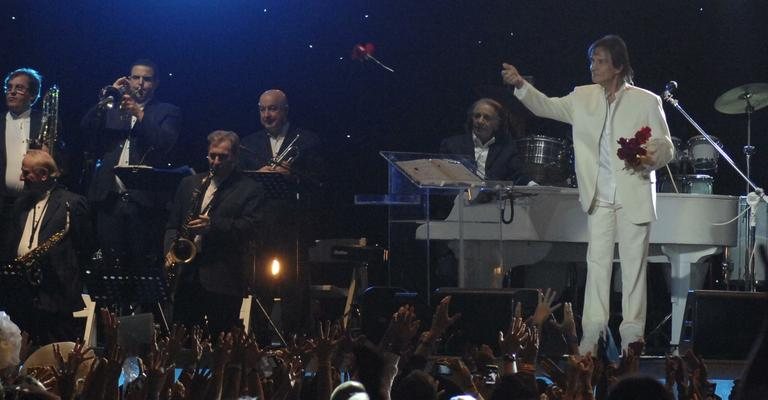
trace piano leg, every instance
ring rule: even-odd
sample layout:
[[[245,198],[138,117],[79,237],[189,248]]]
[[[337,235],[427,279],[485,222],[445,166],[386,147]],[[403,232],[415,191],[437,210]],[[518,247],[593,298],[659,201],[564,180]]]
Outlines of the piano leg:
[[[721,252],[722,248],[714,246],[707,247],[692,245],[662,245],[662,251],[669,259],[671,266],[671,288],[670,288],[672,308],[672,328],[670,346],[679,346],[688,291],[692,289],[695,290],[702,287],[706,271],[692,271],[691,264],[700,262],[705,258]]]

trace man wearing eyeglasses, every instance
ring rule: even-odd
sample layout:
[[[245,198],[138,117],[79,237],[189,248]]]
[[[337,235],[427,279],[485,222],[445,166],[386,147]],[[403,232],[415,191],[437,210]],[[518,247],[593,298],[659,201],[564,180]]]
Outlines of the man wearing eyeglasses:
[[[251,280],[249,250],[251,242],[259,242],[256,238],[263,229],[263,209],[264,199],[261,185],[243,175],[237,168],[240,145],[239,137],[235,132],[217,130],[208,135],[208,160],[211,178],[209,185],[202,182],[210,173],[202,173],[184,178],[178,187],[166,228],[165,239],[165,253],[169,253],[172,244],[182,233],[182,226],[197,248],[197,253],[189,264],[177,264],[177,288],[173,312],[175,321],[190,327],[194,325],[203,326],[203,321],[207,319],[210,333],[215,337],[219,332],[226,331],[239,324],[239,308]]]
[[[81,122],[81,129],[94,161],[95,169],[88,190],[87,197],[96,213],[96,228],[100,247],[107,267],[145,268],[157,263],[162,251],[157,244],[162,236],[163,206],[162,187],[155,190],[139,190],[127,187],[115,174],[114,166],[143,165],[168,168],[170,152],[177,140],[181,123],[180,109],[174,105],[157,101],[154,94],[160,83],[158,67],[150,60],[143,59],[132,63],[129,75],[116,79],[111,86],[121,92],[122,98],[114,99],[112,108],[102,102],[90,109]]]
[[[3,178],[3,183],[0,187],[0,194],[2,201],[0,205],[0,226],[8,226],[8,220],[13,204],[23,191],[23,182],[19,181],[19,171],[21,167],[23,158],[30,146],[37,138],[40,128],[42,115],[40,111],[30,109],[40,96],[42,78],[38,72],[30,68],[20,68],[7,74],[4,80],[5,101],[8,111],[0,115],[0,174]],[[5,232],[0,232],[0,240]]]

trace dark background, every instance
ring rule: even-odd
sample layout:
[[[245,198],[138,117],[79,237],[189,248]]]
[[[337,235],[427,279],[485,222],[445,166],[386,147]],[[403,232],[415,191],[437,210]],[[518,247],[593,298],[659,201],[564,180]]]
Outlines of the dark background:
[[[727,90],[746,83],[768,81],[768,6],[764,0],[651,1],[391,1],[292,0],[244,1],[163,0],[159,1],[54,0],[36,1],[3,0],[0,12],[0,71],[29,65],[44,74],[44,89],[56,82],[62,90],[61,112],[68,144],[75,151],[85,140],[77,130],[80,117],[96,101],[98,90],[128,72],[128,65],[137,58],[149,57],[158,63],[162,81],[156,97],[182,107],[185,125],[175,153],[176,163],[203,167],[206,133],[224,127],[246,135],[259,127],[255,108],[261,91],[281,87],[289,96],[293,123],[315,130],[323,137],[334,180],[328,187],[327,227],[318,237],[368,236],[381,241],[386,233],[386,214],[383,208],[353,206],[354,193],[383,193],[386,189],[386,167],[379,150],[435,151],[443,137],[461,132],[466,108],[475,99],[477,86],[500,85],[501,62],[513,62],[524,74],[535,76],[538,88],[551,95],[566,95],[575,84],[590,83],[585,51],[590,42],[608,33],[620,34],[628,43],[637,85],[658,93],[668,79],[680,82],[679,100],[708,132],[718,137],[741,166],[744,162],[741,148],[747,140],[744,115],[722,115],[713,109],[714,99]],[[766,184],[765,151],[768,144],[768,108],[753,115],[753,141],[758,151],[753,163],[754,181]],[[390,73],[373,64],[350,60],[351,48],[358,42],[374,42],[377,57],[397,71]],[[722,160],[715,182],[716,194],[740,194],[745,189]],[[665,105],[672,134],[685,140],[696,134],[675,110]],[[555,123],[529,120],[528,131],[565,138],[569,127]]]

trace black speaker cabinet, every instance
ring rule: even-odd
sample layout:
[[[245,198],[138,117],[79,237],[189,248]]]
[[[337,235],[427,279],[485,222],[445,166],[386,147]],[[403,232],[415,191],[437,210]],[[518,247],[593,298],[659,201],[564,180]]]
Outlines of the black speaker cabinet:
[[[689,291],[681,337],[681,351],[685,351],[692,347],[695,353],[707,359],[738,360],[746,360],[753,343],[758,336],[763,326],[768,305],[768,293],[761,293],[705,290]]]
[[[451,304],[449,310],[451,315],[461,312],[462,316],[448,333],[445,343],[444,353],[460,355],[467,346],[486,344],[498,351],[498,331],[504,331],[508,328],[513,311],[513,303],[522,302],[523,313],[525,317],[532,315],[538,302],[538,289],[475,289],[441,288],[435,291],[432,299],[433,309],[445,296],[451,296]]]

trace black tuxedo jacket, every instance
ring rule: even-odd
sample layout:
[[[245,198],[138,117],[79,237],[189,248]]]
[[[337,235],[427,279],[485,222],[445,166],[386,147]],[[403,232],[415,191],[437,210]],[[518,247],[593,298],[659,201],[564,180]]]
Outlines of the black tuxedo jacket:
[[[68,202],[70,210],[70,227],[63,240],[53,247],[41,260],[43,282],[38,286],[33,304],[34,308],[51,312],[67,313],[82,309],[82,283],[80,277],[80,268],[85,266],[94,251],[94,236],[87,203],[84,197],[68,191],[61,187],[56,187],[51,191],[46,211],[39,227],[38,245],[65,228]],[[28,216],[36,201],[29,192],[24,192],[14,205],[12,226],[8,241],[4,246],[3,258],[8,262],[14,259]]]
[[[171,104],[158,102],[152,99],[145,106],[143,120],[130,129],[130,117],[124,120],[120,118],[120,111],[116,109],[105,111],[93,106],[81,121],[81,129],[87,137],[90,149],[99,160],[88,191],[88,201],[97,202],[105,200],[110,193],[117,190],[113,168],[117,165],[125,139],[130,135],[131,145],[129,156],[129,164],[141,164],[167,168],[169,153],[177,141],[181,124],[181,113],[179,108]],[[158,205],[152,194],[146,191],[130,190],[131,195],[141,204],[148,207]]]
[[[263,217],[262,209],[264,200],[261,185],[250,179],[238,171],[234,171],[217,189],[212,199],[209,211],[210,229],[202,238],[201,250],[190,264],[181,266],[181,272],[178,279],[187,280],[195,279],[195,274],[199,273],[199,280],[203,288],[211,292],[233,296],[245,295],[250,281],[251,261],[249,257],[249,245],[252,241],[257,242],[256,237],[264,227],[262,223]],[[183,179],[177,190],[165,233],[165,254],[178,234],[178,230],[189,213],[192,194],[207,174],[197,174]]]
[[[322,185],[326,178],[326,172],[321,151],[321,142],[316,134],[311,131],[296,127],[291,124],[278,152],[282,152],[299,134],[300,136],[294,145],[298,147],[298,154],[290,169],[310,188]],[[240,165],[242,170],[256,170],[266,165],[273,158],[269,135],[265,129],[242,138],[241,144],[244,148],[240,153]]]
[[[503,137],[497,137],[495,142],[490,146],[486,162],[486,179],[491,180],[501,180],[514,181],[516,185],[526,185],[531,180],[523,174],[523,164],[518,152],[515,144],[510,137],[505,136]],[[474,159],[474,142],[471,134],[463,134],[446,138],[441,143],[439,152],[442,154],[456,154],[465,155]]]
[[[0,186],[0,195],[5,195],[6,190],[4,181],[7,167],[6,144],[5,130],[6,124],[7,111],[4,111],[0,117],[0,176],[3,180]],[[42,113],[37,110],[32,110],[30,116],[30,126],[29,137],[30,143],[37,140],[41,125]],[[21,164],[15,167],[18,171],[18,175],[21,175]]]

